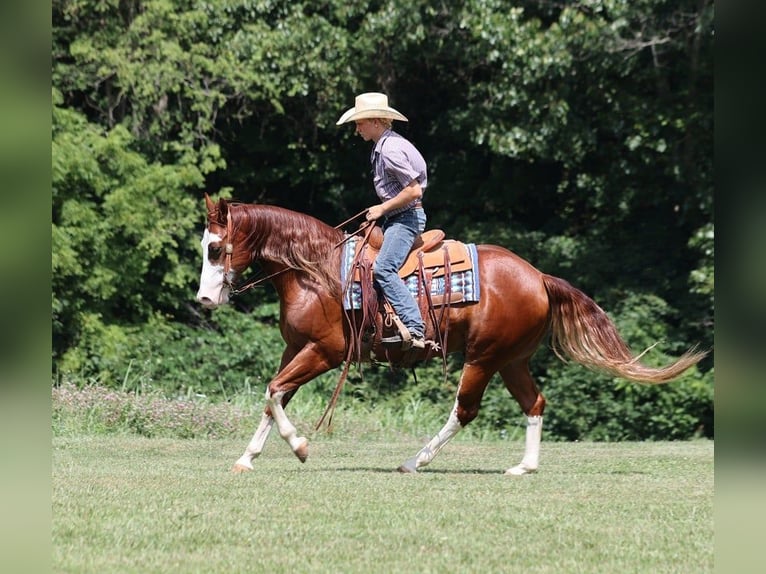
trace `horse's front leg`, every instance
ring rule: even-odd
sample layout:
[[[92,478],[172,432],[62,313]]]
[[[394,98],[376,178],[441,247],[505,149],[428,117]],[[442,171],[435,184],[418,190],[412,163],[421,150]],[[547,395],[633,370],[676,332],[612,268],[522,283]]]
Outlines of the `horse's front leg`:
[[[237,460],[232,469],[232,472],[239,473],[253,470],[252,461],[260,455],[273,425],[274,420],[267,409],[263,414],[259,425],[255,433],[242,456]]]
[[[253,466],[252,461],[260,455],[274,423],[270,410],[266,408],[263,414],[259,425],[256,431],[243,454],[235,463],[231,472],[238,473],[253,471]],[[283,353],[278,372],[281,372],[290,361],[294,358],[296,353],[288,346]],[[289,395],[287,399],[292,398]]]
[[[337,365],[330,364],[324,355],[316,350],[312,343],[299,351],[269,384],[266,391],[266,398],[267,410],[270,411],[274,422],[280,435],[289,445],[301,462],[305,462],[308,455],[308,440],[304,437],[298,435],[297,430],[287,416],[283,407],[283,397],[292,395],[300,386]]]
[[[242,456],[235,462],[232,468],[232,472],[237,473],[252,471],[254,467],[252,461],[261,454],[275,421],[272,415],[272,411],[268,404],[268,400],[270,396],[267,388],[266,396],[267,405],[264,411],[259,425]],[[283,353],[278,372],[281,373],[296,357],[296,351],[289,346]],[[294,394],[295,390],[292,392],[283,395],[280,403],[283,407],[287,404]]]
[[[282,397],[284,393],[282,391],[272,392],[270,385],[266,392],[266,398],[267,404],[273,415],[273,419],[276,423],[279,434],[290,446],[294,453],[301,462],[305,462],[308,456],[308,440],[306,437],[298,436],[297,429],[288,418],[282,405]]]

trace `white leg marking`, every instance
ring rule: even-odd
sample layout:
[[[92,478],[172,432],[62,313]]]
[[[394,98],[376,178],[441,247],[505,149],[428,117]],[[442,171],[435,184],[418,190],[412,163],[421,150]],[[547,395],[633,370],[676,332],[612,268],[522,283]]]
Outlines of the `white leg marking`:
[[[543,417],[541,416],[529,416],[526,430],[525,451],[523,458],[520,464],[514,467],[507,469],[504,474],[509,475],[519,476],[535,472],[538,469]]]
[[[425,466],[431,462],[439,452],[462,428],[456,414],[457,404],[455,404],[447,422],[437,435],[413,457],[404,462],[399,468],[400,472],[416,473],[418,468]]]
[[[289,420],[281,404],[282,393],[278,393],[272,396],[267,389],[266,394],[266,399],[279,433],[281,437],[287,441],[293,451],[297,454],[303,449],[305,449],[308,441],[305,437],[299,437],[295,426]]]
[[[262,416],[260,423],[254,435],[248,445],[243,455],[237,460],[235,464],[251,470],[253,469],[252,461],[260,455],[274,423],[274,419],[265,413]]]

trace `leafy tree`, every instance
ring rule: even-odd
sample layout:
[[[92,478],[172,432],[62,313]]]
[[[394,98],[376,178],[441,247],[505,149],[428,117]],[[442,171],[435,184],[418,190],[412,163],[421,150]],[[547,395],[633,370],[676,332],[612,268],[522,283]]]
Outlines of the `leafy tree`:
[[[145,321],[156,312],[176,314],[194,274],[191,232],[200,219],[195,201],[185,190],[201,185],[202,175],[196,167],[150,163],[132,148],[135,139],[120,125],[106,131],[75,111],[60,108],[54,92],[52,159],[53,226],[52,230],[53,312],[54,353],[60,353],[77,344],[84,322],[98,321],[130,325]]]

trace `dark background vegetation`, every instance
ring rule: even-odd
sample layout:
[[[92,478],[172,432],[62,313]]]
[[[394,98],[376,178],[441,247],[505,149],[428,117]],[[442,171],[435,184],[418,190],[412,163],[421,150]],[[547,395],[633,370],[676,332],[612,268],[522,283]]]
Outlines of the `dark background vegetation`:
[[[564,277],[593,297],[612,316],[628,343],[638,351],[660,340],[645,360],[660,364],[694,344],[713,347],[713,1],[657,0],[510,3],[492,0],[327,2],[221,0],[197,1],[53,0],[52,251],[53,379],[132,390],[160,389],[170,396],[197,393],[220,401],[267,383],[281,354],[272,289],[249,292],[232,307],[209,314],[193,302],[200,262],[199,239],[204,222],[203,192],[297,209],[334,225],[374,202],[367,165],[369,145],[334,122],[361,91],[384,91],[411,122],[395,126],[421,149],[429,164],[429,186],[425,198],[430,225],[463,240],[507,246],[547,273]],[[562,440],[684,438],[713,435],[713,355],[677,383],[648,389],[561,362],[545,347],[536,356],[533,371],[549,400],[545,436]],[[353,379],[344,398],[392,409],[414,398],[451,405],[460,364],[458,356],[450,361],[451,377],[444,383],[439,364],[419,369],[417,383],[409,373],[370,367]],[[500,432],[519,417],[518,408],[499,385],[492,385],[477,423]],[[331,373],[301,391],[328,394],[338,373]]]

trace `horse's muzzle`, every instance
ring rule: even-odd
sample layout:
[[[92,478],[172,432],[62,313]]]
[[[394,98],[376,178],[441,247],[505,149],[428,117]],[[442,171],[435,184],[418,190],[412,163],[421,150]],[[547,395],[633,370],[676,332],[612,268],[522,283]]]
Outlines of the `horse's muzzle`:
[[[207,308],[214,308],[218,306],[218,302],[212,300],[211,298],[204,296],[197,295],[197,301],[202,305]]]
[[[204,294],[201,290],[197,292],[196,299],[197,301],[206,308],[213,309],[221,305],[228,303],[229,299],[229,290],[225,288],[215,293],[209,292]]]

